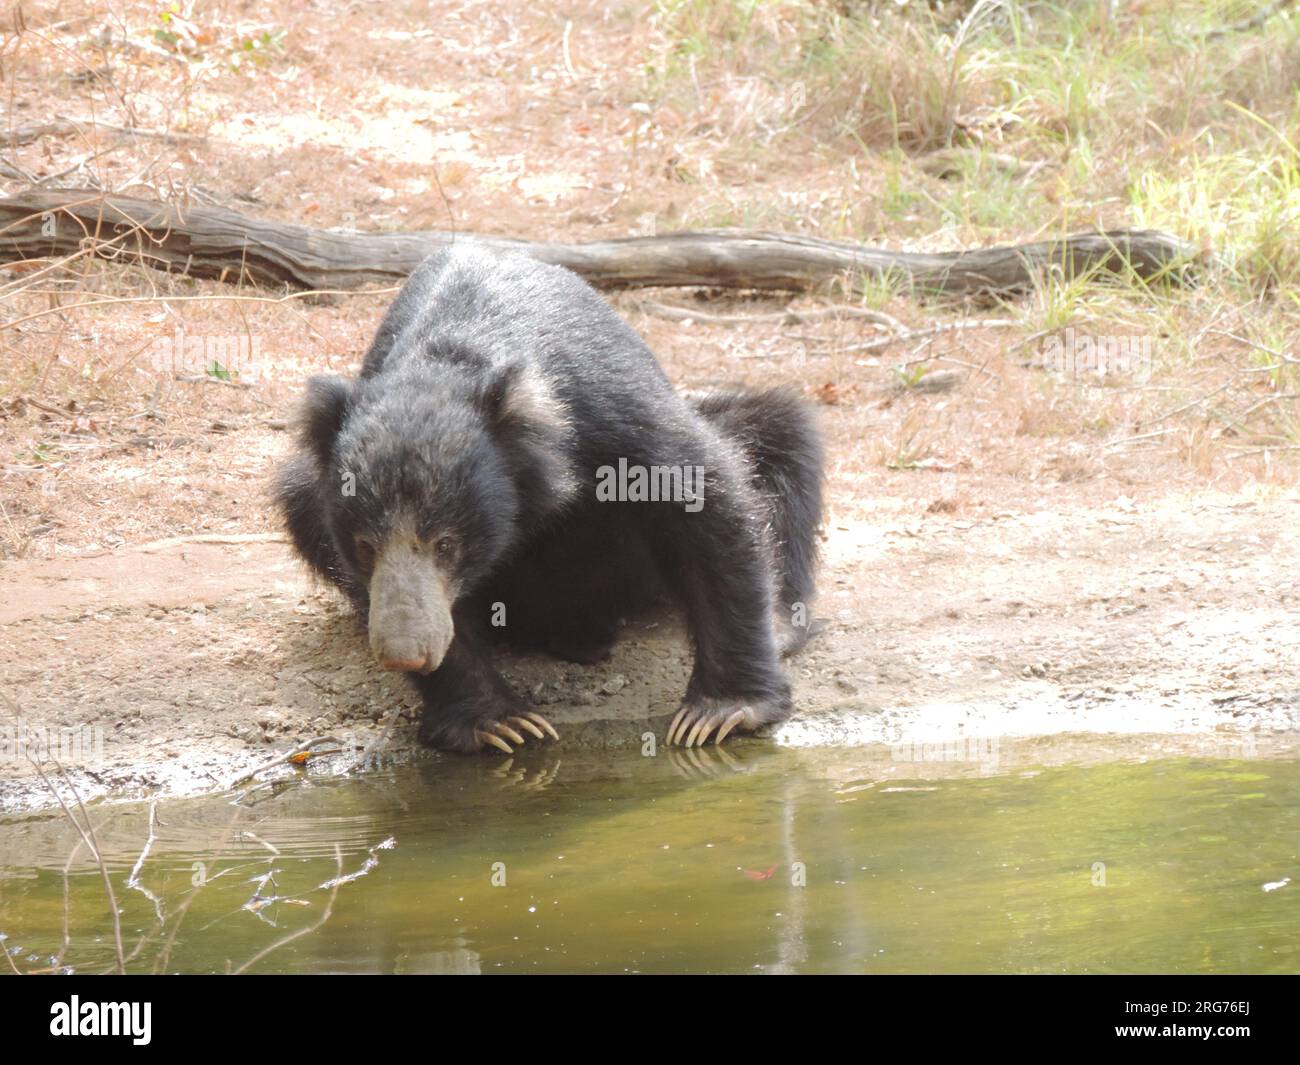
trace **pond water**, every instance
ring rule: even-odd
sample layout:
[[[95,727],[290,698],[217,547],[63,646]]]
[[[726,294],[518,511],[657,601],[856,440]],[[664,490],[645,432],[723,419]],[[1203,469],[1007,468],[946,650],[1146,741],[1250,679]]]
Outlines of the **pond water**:
[[[751,741],[721,756],[534,755],[511,762],[437,757],[352,778],[300,778],[280,789],[158,804],[155,836],[133,886],[127,885],[151,828],[146,804],[91,808],[122,915],[122,937],[130,971],[224,972],[247,964],[256,972],[1025,972],[1300,973],[1300,761],[1210,759],[1009,770],[978,762],[872,761],[859,751],[784,750]],[[0,934],[17,967],[101,971],[115,961],[112,924],[100,871],[80,853],[64,873],[77,836],[59,814],[0,820]]]

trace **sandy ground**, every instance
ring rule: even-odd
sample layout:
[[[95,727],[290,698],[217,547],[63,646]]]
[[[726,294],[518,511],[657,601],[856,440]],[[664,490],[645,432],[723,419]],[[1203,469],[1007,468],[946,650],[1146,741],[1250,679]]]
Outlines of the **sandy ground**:
[[[1005,513],[971,521],[943,515],[831,525],[819,612],[831,624],[793,664],[799,713],[774,734],[777,744],[862,746],[864,763],[881,761],[882,744],[896,761],[989,760],[1005,742],[1057,736],[1037,747],[1039,761],[1193,753],[1232,757],[1295,753],[1300,735],[1300,620],[1300,500],[1293,494],[1223,496],[1204,493],[1151,503]],[[306,739],[327,734],[368,744],[389,707],[406,707],[385,750],[399,757],[413,752],[416,705],[400,680],[374,669],[354,621],[334,593],[314,586],[275,533],[174,539],[76,559],[9,563],[0,576],[1,669],[29,727],[69,749],[68,772],[84,796],[132,797],[214,791]],[[672,617],[631,624],[611,662],[586,668],[532,656],[508,660],[505,673],[559,728],[565,748],[640,748],[647,730],[661,737],[689,672],[684,635]],[[0,800],[7,811],[49,804],[29,764],[10,757]],[[312,771],[340,772],[345,757],[314,762]],[[72,736],[82,736],[82,751],[66,747]]]

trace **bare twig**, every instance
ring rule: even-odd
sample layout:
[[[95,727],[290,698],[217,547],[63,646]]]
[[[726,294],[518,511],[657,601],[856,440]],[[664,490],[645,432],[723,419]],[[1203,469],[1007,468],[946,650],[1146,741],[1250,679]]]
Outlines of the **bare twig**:
[[[1244,419],[1264,407],[1279,401],[1300,399],[1300,392],[1290,392],[1288,393],[1278,393],[1264,398],[1253,404],[1240,415]]]
[[[99,869],[109,903],[113,924],[117,974],[125,975],[125,956],[123,947],[120,914],[108,871],[95,837],[94,827],[89,818],[79,794],[59,763],[54,762],[73,794],[82,815],[85,819],[85,828],[80,824],[46,774],[40,763],[28,753],[28,759],[79,834],[94,858]]]
[[[346,772],[350,773],[364,767],[371,755],[386,746],[393,726],[403,710],[402,704],[396,703],[386,714],[379,734],[369,743],[365,747],[349,766]]]
[[[157,823],[157,802],[150,804],[148,827],[148,837],[135,864],[127,881],[128,889],[137,890],[151,901],[154,907],[156,917],[160,924],[164,921],[164,914],[161,900],[140,883],[139,874],[157,837],[156,829]]]
[[[330,743],[342,745],[343,741],[332,735],[314,738],[299,745],[287,754],[272,760],[242,775],[228,785],[228,789],[234,789],[252,780],[261,773],[272,768],[291,763],[302,756],[310,754],[314,748],[325,743]]]
[[[48,413],[68,418],[75,418],[76,414],[74,412],[49,404],[30,396],[21,396],[20,402]]]
[[[1241,372],[1251,373],[1275,371],[1285,364],[1300,365],[1300,360],[1283,352],[1227,331],[1208,328],[1205,332],[1226,337],[1259,351],[1263,352],[1273,358],[1280,360],[1275,365],[1260,367],[1240,367]]]
[[[562,37],[562,52],[565,68],[570,80],[576,80],[577,76],[573,65],[570,45],[572,29],[572,20],[566,20]]]
[[[634,305],[645,313],[671,320],[699,322],[703,324],[734,325],[763,324],[805,324],[831,319],[862,319],[878,324],[897,332],[905,332],[906,328],[899,320],[884,312],[872,309],[839,305],[805,311],[788,308],[782,311],[745,315],[715,314],[683,307],[660,304],[652,301],[642,301]]]
[[[3,939],[0,939],[0,953],[3,953],[13,973],[20,976],[24,974],[19,970],[10,953],[4,943]]]
[[[1107,449],[1120,447],[1130,444],[1169,435],[1177,431],[1174,427],[1133,436],[1110,442],[1105,445]]]
[[[174,379],[180,383],[201,384],[214,384],[232,388],[245,389],[252,387],[248,382],[214,376],[210,374],[174,374]]]
[[[1021,323],[1011,319],[965,319],[913,330],[906,330],[900,333],[861,343],[841,346],[832,341],[819,338],[806,338],[810,340],[817,340],[842,352],[864,352],[880,350],[894,344],[932,337],[950,331],[984,328],[1017,328]],[[917,363],[928,359],[916,359]]]
[[[336,857],[337,875],[332,881],[328,882],[331,886],[330,895],[321,916],[314,924],[298,929],[265,948],[257,953],[237,969],[230,971],[232,975],[240,975],[275,951],[292,942],[321,928],[329,919],[339,888],[344,881],[342,870],[342,854],[340,846],[336,843],[334,848]]]
[[[1164,413],[1153,419],[1151,424],[1156,425],[1203,403],[1228,390],[1234,386],[1234,382],[1229,382],[1198,398]]]

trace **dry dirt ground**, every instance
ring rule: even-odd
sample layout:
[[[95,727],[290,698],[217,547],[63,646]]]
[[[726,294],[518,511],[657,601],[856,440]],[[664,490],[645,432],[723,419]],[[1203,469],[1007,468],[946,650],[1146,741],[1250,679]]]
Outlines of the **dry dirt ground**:
[[[1300,505],[1293,454],[1228,456],[1196,400],[1218,388],[1216,342],[1171,385],[1057,379],[1026,363],[1023,330],[971,329],[944,335],[923,349],[956,374],[944,389],[900,389],[889,364],[917,351],[866,356],[852,345],[879,335],[845,323],[725,325],[672,321],[645,311],[639,295],[611,297],[685,389],[726,381],[791,384],[820,404],[832,461],[819,613],[828,628],[792,665],[798,709],[776,742],[861,746],[864,762],[911,765],[1049,735],[1036,758],[1293,753],[1300,730]],[[401,680],[373,670],[354,623],[331,592],[312,585],[279,538],[265,495],[271,468],[289,446],[284,424],[307,373],[353,369],[390,294],[276,302],[228,301],[233,288],[79,260],[63,293],[24,293],[6,305],[0,417],[0,688],[40,739],[102,737],[102,759],[64,759],[83,797],[211,791],[316,735],[368,743],[389,707],[406,707],[386,750],[402,757],[413,741],[414,706]],[[185,141],[114,142],[101,158],[76,139],[17,146],[7,158],[35,174],[58,174],[81,159],[107,188],[164,196],[175,176],[196,199],[281,218],[366,228],[445,227],[565,240],[628,234],[652,211],[659,224],[676,225],[698,195],[673,162],[681,145],[743,218],[747,201],[798,205],[790,224],[818,231],[818,202],[834,207],[845,166],[830,156],[750,164],[669,112],[644,120],[627,77],[646,44],[644,26],[618,5],[530,6],[441,4],[434,34],[420,5],[348,4],[345,23],[286,11],[286,49],[263,69],[206,71],[177,98],[175,61],[88,47],[96,25],[60,16],[61,49],[25,43],[7,58],[13,125],[89,109],[121,125],[120,101],[133,100],[138,126],[190,130]],[[541,659],[509,660],[505,672],[560,729],[565,748],[636,748],[647,729],[661,737],[686,680],[688,652],[676,622],[633,623],[611,662],[589,669]],[[149,360],[155,338],[255,337],[262,353],[235,383]],[[18,719],[6,708],[0,810],[49,805],[50,799],[18,745]],[[987,310],[895,301],[887,309],[913,326]],[[54,304],[104,293],[149,299],[56,315]],[[772,311],[784,303],[725,298],[698,304],[713,314]],[[118,21],[138,37],[156,11],[126,3]],[[109,87],[72,75],[103,58],[118,73]],[[224,27],[240,23],[242,7],[214,4],[208,18]],[[697,306],[682,294],[656,293],[653,300]]]

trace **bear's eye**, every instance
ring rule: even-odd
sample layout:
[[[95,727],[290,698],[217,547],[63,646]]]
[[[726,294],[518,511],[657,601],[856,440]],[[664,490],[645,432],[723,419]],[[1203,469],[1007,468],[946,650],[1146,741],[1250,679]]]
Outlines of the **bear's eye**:
[[[441,537],[434,543],[433,548],[435,555],[442,557],[446,557],[453,553],[455,546],[453,540],[449,537]]]
[[[366,569],[373,567],[376,556],[376,550],[374,544],[362,537],[355,537],[354,542],[354,548],[359,564]]]

